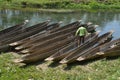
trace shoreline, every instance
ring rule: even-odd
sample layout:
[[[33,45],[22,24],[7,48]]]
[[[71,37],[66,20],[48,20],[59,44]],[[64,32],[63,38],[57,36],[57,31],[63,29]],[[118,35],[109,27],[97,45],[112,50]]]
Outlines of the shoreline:
[[[17,10],[26,11],[30,11],[34,12],[37,11],[41,13],[75,13],[83,11],[86,12],[105,12],[107,10],[107,12],[120,12],[120,9],[47,9],[35,8],[0,8],[0,10],[7,10],[5,9],[12,10]]]
[[[10,1],[4,1],[0,2],[0,9],[9,9],[16,10],[20,10],[37,11],[35,10],[42,12],[50,12],[61,13],[72,12],[87,11],[91,12],[104,11],[116,11],[120,12],[120,5],[119,7],[120,2],[117,3],[113,1],[114,2],[102,2],[93,1],[87,2],[86,0],[84,4],[83,2],[85,1],[77,3],[65,0],[63,1],[59,1],[59,0],[55,2],[54,0],[52,1],[47,0],[45,1],[41,1],[41,2],[37,0],[35,1],[25,1],[19,0],[21,1],[12,0],[8,0]]]

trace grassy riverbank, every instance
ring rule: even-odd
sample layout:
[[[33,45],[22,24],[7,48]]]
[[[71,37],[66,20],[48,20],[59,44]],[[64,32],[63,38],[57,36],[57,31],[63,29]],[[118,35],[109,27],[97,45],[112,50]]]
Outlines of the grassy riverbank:
[[[60,65],[56,63],[46,62],[42,62],[34,64],[24,67],[20,68],[19,65],[19,64],[14,63],[13,60],[14,59],[20,56],[17,55],[12,53],[2,53],[4,54],[0,54],[0,80],[32,80],[120,80],[120,65],[119,67],[120,61],[120,57],[115,59],[111,59],[109,60],[105,58],[104,59],[89,61],[90,62],[78,63],[73,64],[66,66],[68,65]]]
[[[120,1],[118,0],[102,0],[104,1],[98,0],[0,0],[0,7],[3,8],[15,8],[13,9],[20,8],[31,8],[46,9],[120,9]]]

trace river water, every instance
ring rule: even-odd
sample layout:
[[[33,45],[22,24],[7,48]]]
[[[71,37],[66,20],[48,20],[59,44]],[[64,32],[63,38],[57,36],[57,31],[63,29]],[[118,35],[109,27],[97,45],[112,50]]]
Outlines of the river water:
[[[107,11],[109,12],[104,11],[100,12],[85,12],[85,11],[73,13],[52,13],[48,12],[44,13],[42,11],[42,13],[38,11],[27,11],[15,10],[11,10],[5,9],[7,10],[0,10],[0,29],[4,29],[12,26],[16,24],[20,23],[25,20],[27,19],[31,21],[26,25],[28,26],[35,25],[33,24],[39,23],[45,21],[49,19],[51,19],[51,23],[62,21],[63,21],[63,24],[60,25],[62,26],[67,24],[81,19],[82,21],[82,23],[91,22],[94,24],[96,24],[100,26],[96,29],[101,31],[100,34],[102,34],[108,31],[113,30],[114,30],[113,39],[115,39],[120,38],[120,13],[118,12],[111,12]]]

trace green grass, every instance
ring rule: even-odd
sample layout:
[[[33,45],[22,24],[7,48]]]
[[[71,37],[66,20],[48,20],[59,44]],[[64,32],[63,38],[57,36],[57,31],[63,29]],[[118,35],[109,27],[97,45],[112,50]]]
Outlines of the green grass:
[[[26,66],[27,67],[20,67],[20,64],[15,63],[12,61],[20,56],[16,56],[12,54],[14,53],[3,53],[1,54],[0,55],[0,80],[120,80],[120,65],[119,67],[120,61],[120,57],[115,59],[109,60],[106,59],[106,58],[98,60],[93,61],[89,61],[85,63],[77,63],[69,65],[60,65],[57,63],[46,62],[42,62]]]

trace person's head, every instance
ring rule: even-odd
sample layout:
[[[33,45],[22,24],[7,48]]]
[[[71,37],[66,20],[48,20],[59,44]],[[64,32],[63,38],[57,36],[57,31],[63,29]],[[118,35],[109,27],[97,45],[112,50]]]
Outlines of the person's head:
[[[79,27],[85,27],[85,25],[83,24]]]

